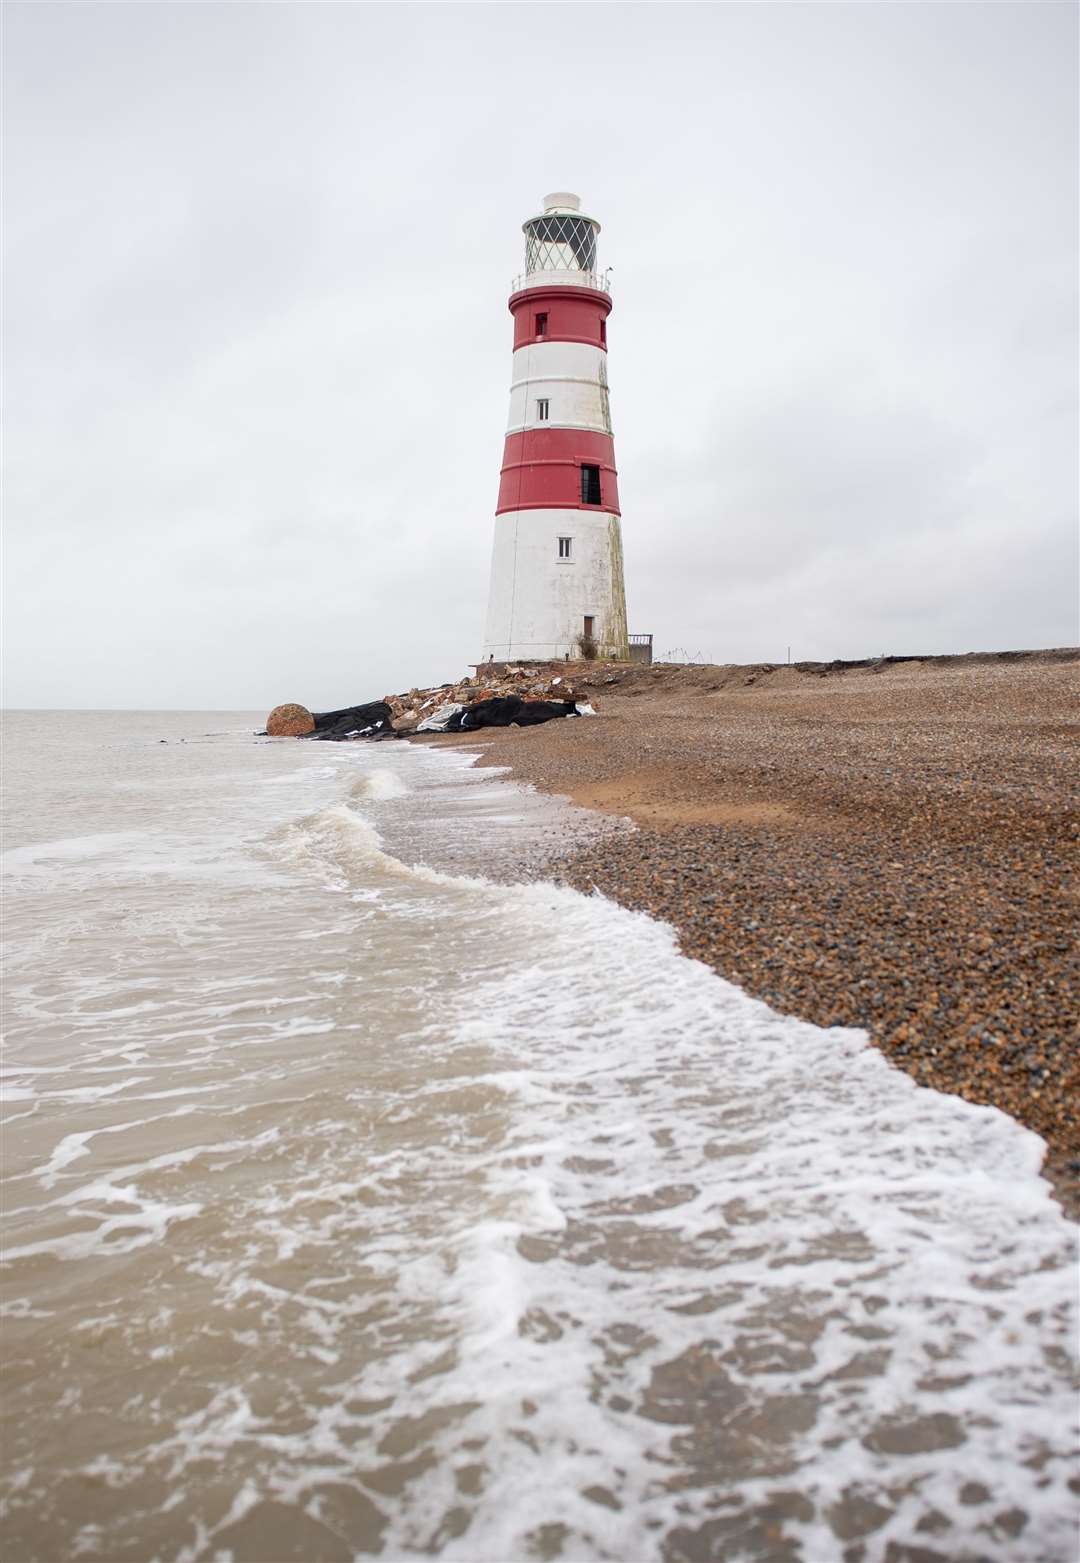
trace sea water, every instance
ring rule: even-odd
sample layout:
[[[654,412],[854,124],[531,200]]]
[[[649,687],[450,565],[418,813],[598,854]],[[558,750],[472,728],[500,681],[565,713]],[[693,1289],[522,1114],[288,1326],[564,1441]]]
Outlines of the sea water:
[[[668,927],[551,883],[496,884],[491,871],[572,838],[577,812],[471,766],[469,755],[397,744],[335,746],[258,738],[243,715],[17,714],[7,720],[5,1179],[4,1555],[23,1562],[65,1559],[336,1563],[354,1558],[697,1560],[1063,1563],[1074,1556],[1074,1236],[1039,1175],[1042,1142],[1002,1114],[917,1087],[852,1030],[824,1030],[776,1013],[680,954]]]

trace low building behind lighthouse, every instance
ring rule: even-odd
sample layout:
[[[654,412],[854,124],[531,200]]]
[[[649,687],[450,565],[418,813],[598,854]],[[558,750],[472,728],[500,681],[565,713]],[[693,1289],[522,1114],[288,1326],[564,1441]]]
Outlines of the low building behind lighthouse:
[[[578,196],[563,191],[545,197],[542,213],[523,223],[526,241],[525,274],[514,283],[509,303],[514,332],[510,405],[496,516],[483,661],[538,660],[583,655],[627,657],[628,645],[619,503],[607,377],[607,324],[612,304],[607,277],[597,270],[598,222],[581,211]]]

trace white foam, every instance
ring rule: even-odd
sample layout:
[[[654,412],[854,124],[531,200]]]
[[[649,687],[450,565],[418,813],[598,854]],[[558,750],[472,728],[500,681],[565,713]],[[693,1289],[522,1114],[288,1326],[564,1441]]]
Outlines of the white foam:
[[[47,1163],[32,1170],[28,1175],[37,1178],[46,1189],[55,1186],[65,1168],[75,1161],[89,1154],[88,1146],[96,1136],[130,1132],[167,1118],[185,1117],[193,1110],[189,1107],[181,1107],[167,1114],[127,1120],[120,1123],[65,1135],[54,1148]]]
[[[64,1452],[83,1411],[59,1408],[61,1391],[83,1382],[87,1347],[102,1339],[137,1384],[92,1475],[109,1485],[110,1510],[98,1529],[80,1519],[41,1555],[121,1555],[138,1529],[140,1492],[167,1492],[164,1558],[246,1555],[258,1505],[276,1501],[285,1551],[290,1507],[338,1532],[326,1547],[367,1556],[369,1542],[335,1522],[328,1494],[346,1490],[383,1519],[383,1556],[492,1563],[550,1552],[566,1559],[748,1558],[767,1534],[776,1556],[831,1563],[847,1550],[833,1507],[860,1498],[884,1510],[864,1563],[920,1548],[997,1563],[1037,1563],[1068,1555],[1067,1430],[1073,1407],[1067,1361],[1076,1329],[1072,1236],[1038,1174],[1042,1143],[1002,1115],[918,1088],[852,1031],[826,1031],[777,1015],[679,954],[670,928],[557,886],[495,887],[477,875],[399,861],[394,840],[457,842],[520,821],[523,796],[456,753],[352,746],[290,786],[248,790],[229,805],[228,844],[199,848],[245,859],[270,802],[258,849],[279,879],[177,885],[189,946],[151,922],[162,886],[125,888],[133,917],[102,958],[75,924],[27,977],[15,1089],[41,1092],[18,1179],[31,1204],[10,1213],[16,1323],[34,1321],[37,1376],[12,1414],[19,1468],[36,1474],[16,1496],[47,1527],[81,1479]],[[148,1119],[138,1103],[176,1096],[176,1112]],[[266,747],[266,766],[300,766],[290,749]],[[995,1518],[1010,1505],[1027,1517],[1015,1535]],[[995,1495],[985,1506],[964,1496],[978,1482]]]
[[[130,857],[134,852],[145,846],[146,838],[143,832],[127,831],[57,839],[9,848],[0,854],[0,874],[6,882],[9,894],[18,888],[55,880],[58,875],[84,868],[96,869],[103,861],[114,861]]]
[[[1016,1475],[1016,1450],[1059,1447],[1069,1390],[1045,1365],[1046,1342],[1065,1343],[1073,1316],[1069,1234],[1037,1173],[1041,1142],[1000,1114],[917,1088],[853,1032],[827,1031],[780,1017],[675,953],[672,931],[605,904],[546,886],[490,893],[503,950],[528,950],[528,964],[486,962],[442,1018],[462,1047],[494,1046],[513,1067],[476,1080],[522,1101],[496,1154],[458,1155],[458,1180],[483,1171],[489,1213],[403,1252],[388,1234],[365,1257],[397,1280],[401,1296],[455,1322],[456,1363],[432,1377],[433,1352],[421,1342],[350,1380],[351,1395],[393,1398],[393,1410],[375,1421],[386,1438],[398,1424],[469,1403],[481,1382],[486,1399],[431,1441],[437,1467],[390,1520],[393,1555],[411,1557],[454,1503],[453,1452],[465,1439],[498,1454],[468,1535],[441,1547],[443,1557],[472,1559],[523,1555],[530,1530],[559,1512],[573,1557],[652,1556],[645,1536],[709,1517],[705,1496],[665,1496],[649,1462],[678,1468],[677,1446],[662,1424],[611,1412],[607,1396],[638,1404],[665,1366],[713,1341],[744,1422],[776,1396],[775,1373],[739,1364],[744,1345],[781,1362],[791,1355],[784,1319],[814,1321],[813,1347],[790,1388],[817,1403],[814,1426],[780,1440],[817,1512],[785,1523],[812,1556],[829,1556],[838,1539],[821,1515],[855,1487],[877,1494],[889,1464],[871,1445],[894,1425],[944,1415],[963,1445],[904,1457],[919,1498],[896,1503],[881,1540],[918,1546],[917,1521],[931,1503],[988,1557],[1034,1557],[1061,1529],[1061,1498]],[[979,1472],[1027,1506],[1035,1551],[980,1526],[957,1494]],[[852,1381],[846,1367],[869,1349],[857,1329],[872,1317],[890,1372]],[[776,1482],[754,1476],[752,1459],[739,1484],[745,1505],[764,1504]],[[456,895],[476,895],[476,884],[422,870],[409,878]],[[549,1232],[560,1240],[543,1261],[520,1253],[522,1240]],[[621,1507],[598,1518],[589,1485],[615,1492]],[[347,1318],[321,1314],[320,1337],[330,1342]],[[635,1347],[613,1363],[607,1352],[623,1331]],[[946,1362],[951,1389],[922,1391]],[[513,1453],[520,1432],[537,1459]],[[1041,1331],[1024,1322],[1033,1308],[1045,1317]]]
[[[117,849],[146,839],[143,832],[113,832],[66,838],[25,845],[0,852],[0,868],[5,872],[30,868],[53,861],[76,862],[114,853]]]

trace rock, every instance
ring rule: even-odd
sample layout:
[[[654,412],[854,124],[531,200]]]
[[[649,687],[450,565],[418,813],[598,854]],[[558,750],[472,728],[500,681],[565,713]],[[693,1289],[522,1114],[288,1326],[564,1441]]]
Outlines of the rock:
[[[301,736],[314,732],[315,722],[311,712],[301,705],[293,703],[287,703],[275,707],[266,720],[266,731],[269,736]]]

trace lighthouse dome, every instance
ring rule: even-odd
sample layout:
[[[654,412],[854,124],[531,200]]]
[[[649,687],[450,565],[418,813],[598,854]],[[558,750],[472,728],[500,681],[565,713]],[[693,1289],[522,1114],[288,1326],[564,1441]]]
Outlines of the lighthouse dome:
[[[561,191],[546,195],[543,199],[543,209],[545,213],[557,210],[571,212],[579,212],[581,203],[578,196],[570,192]]]

